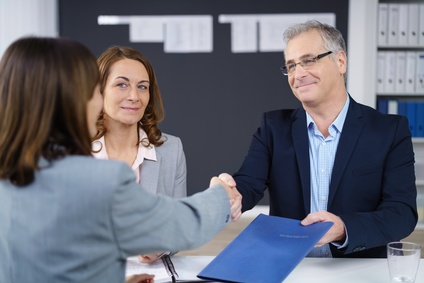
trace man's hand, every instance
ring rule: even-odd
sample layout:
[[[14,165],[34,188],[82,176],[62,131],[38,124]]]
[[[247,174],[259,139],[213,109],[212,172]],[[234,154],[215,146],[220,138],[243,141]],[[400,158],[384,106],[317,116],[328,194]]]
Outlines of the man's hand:
[[[328,243],[333,242],[344,242],[346,238],[345,226],[341,218],[327,211],[321,211],[308,214],[306,218],[301,221],[301,224],[305,226],[318,222],[325,222],[330,221],[334,223],[334,224],[330,229],[320,240],[315,246],[321,246]]]

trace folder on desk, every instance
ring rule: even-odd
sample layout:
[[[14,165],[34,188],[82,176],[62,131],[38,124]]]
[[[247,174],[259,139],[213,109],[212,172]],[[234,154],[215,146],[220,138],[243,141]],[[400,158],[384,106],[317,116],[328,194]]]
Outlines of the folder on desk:
[[[307,254],[330,228],[334,224],[331,222],[321,222],[306,226],[301,225],[299,220],[285,218],[260,214],[219,254],[197,275],[200,279],[230,282],[242,282],[247,283],[252,282],[259,283],[263,282],[265,283],[282,282]]]

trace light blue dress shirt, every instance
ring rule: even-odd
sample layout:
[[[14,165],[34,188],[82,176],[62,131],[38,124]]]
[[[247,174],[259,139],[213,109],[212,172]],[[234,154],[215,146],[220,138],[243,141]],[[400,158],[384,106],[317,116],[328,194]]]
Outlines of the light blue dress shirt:
[[[311,212],[315,212],[327,209],[329,190],[333,166],[338,144],[340,139],[347,112],[349,105],[349,97],[348,95],[344,106],[339,114],[332,124],[328,127],[329,136],[324,138],[323,134],[319,131],[312,117],[306,112],[307,124],[309,143],[310,169],[311,183]],[[329,244],[323,246],[314,248],[307,256],[312,257],[332,257]]]

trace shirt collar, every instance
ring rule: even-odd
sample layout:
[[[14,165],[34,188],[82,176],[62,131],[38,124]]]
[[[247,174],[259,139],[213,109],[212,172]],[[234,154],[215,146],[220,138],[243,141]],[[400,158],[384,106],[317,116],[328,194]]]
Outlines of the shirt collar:
[[[143,131],[140,127],[139,131],[140,135],[140,140],[137,157],[136,160],[141,159],[139,160],[146,159],[156,161],[157,161],[155,146],[151,144],[148,147],[144,146],[144,141],[147,141],[148,139],[147,135],[144,130]],[[143,161],[139,162],[142,163],[142,162]]]
[[[147,134],[140,127],[139,131],[140,135],[140,140],[141,142],[139,144],[137,156],[134,162],[134,166],[138,167],[143,161],[145,159],[156,161],[157,161],[157,157],[156,153],[155,146],[151,144],[147,147],[143,145],[143,139],[147,139]],[[93,153],[93,156],[99,159],[109,159],[107,153],[104,139],[104,135],[102,137],[92,142],[92,147],[94,151],[99,151]]]
[[[348,94],[347,95],[346,93],[347,97],[346,101],[342,109],[330,127],[334,127],[337,131],[341,133],[343,128],[344,123],[346,118],[350,102],[350,98]],[[311,124],[315,124],[315,123],[313,119],[309,114],[309,113],[305,111],[306,113],[306,118],[307,126],[308,128]]]

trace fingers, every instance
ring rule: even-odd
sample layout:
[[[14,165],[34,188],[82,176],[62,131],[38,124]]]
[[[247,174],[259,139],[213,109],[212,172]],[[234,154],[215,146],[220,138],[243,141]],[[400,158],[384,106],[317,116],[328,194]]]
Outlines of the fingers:
[[[222,173],[219,175],[219,179],[220,179],[226,183],[228,185],[233,188],[234,187],[236,187],[236,183],[232,176],[230,174],[226,173]]]
[[[301,222],[301,224],[305,226],[318,222],[331,221],[331,220],[325,218],[323,214],[324,213],[318,212],[314,212],[316,213],[311,213],[306,216]]]
[[[218,184],[222,184],[222,181],[217,177],[215,176],[211,178],[209,187],[211,187]]]
[[[232,190],[233,197],[230,202],[231,204],[231,213],[232,221],[237,221],[240,217],[242,213],[242,196],[235,187]]]
[[[130,276],[126,278],[125,282],[128,283],[153,283],[154,281],[154,277],[155,275],[150,274],[146,274],[142,273],[144,274],[135,274]]]
[[[345,226],[343,220],[339,217],[327,211],[318,211],[320,212],[309,213],[300,223],[305,226],[318,222],[325,222],[330,221],[334,223],[333,225],[327,232],[320,240],[317,244],[317,247],[328,243],[333,242],[345,241],[346,237],[346,231]]]
[[[231,217],[233,221],[237,221],[240,217],[242,213],[241,208],[242,210],[242,196],[238,191],[236,187],[236,183],[232,177],[232,176],[226,173],[222,173],[217,177],[213,177],[210,182],[210,186],[217,185],[215,184],[220,184],[224,187],[227,192],[228,196],[230,200],[231,210]]]
[[[142,263],[149,263],[153,262],[158,259],[161,254],[149,254],[147,255],[142,255],[138,256],[139,261]]]

